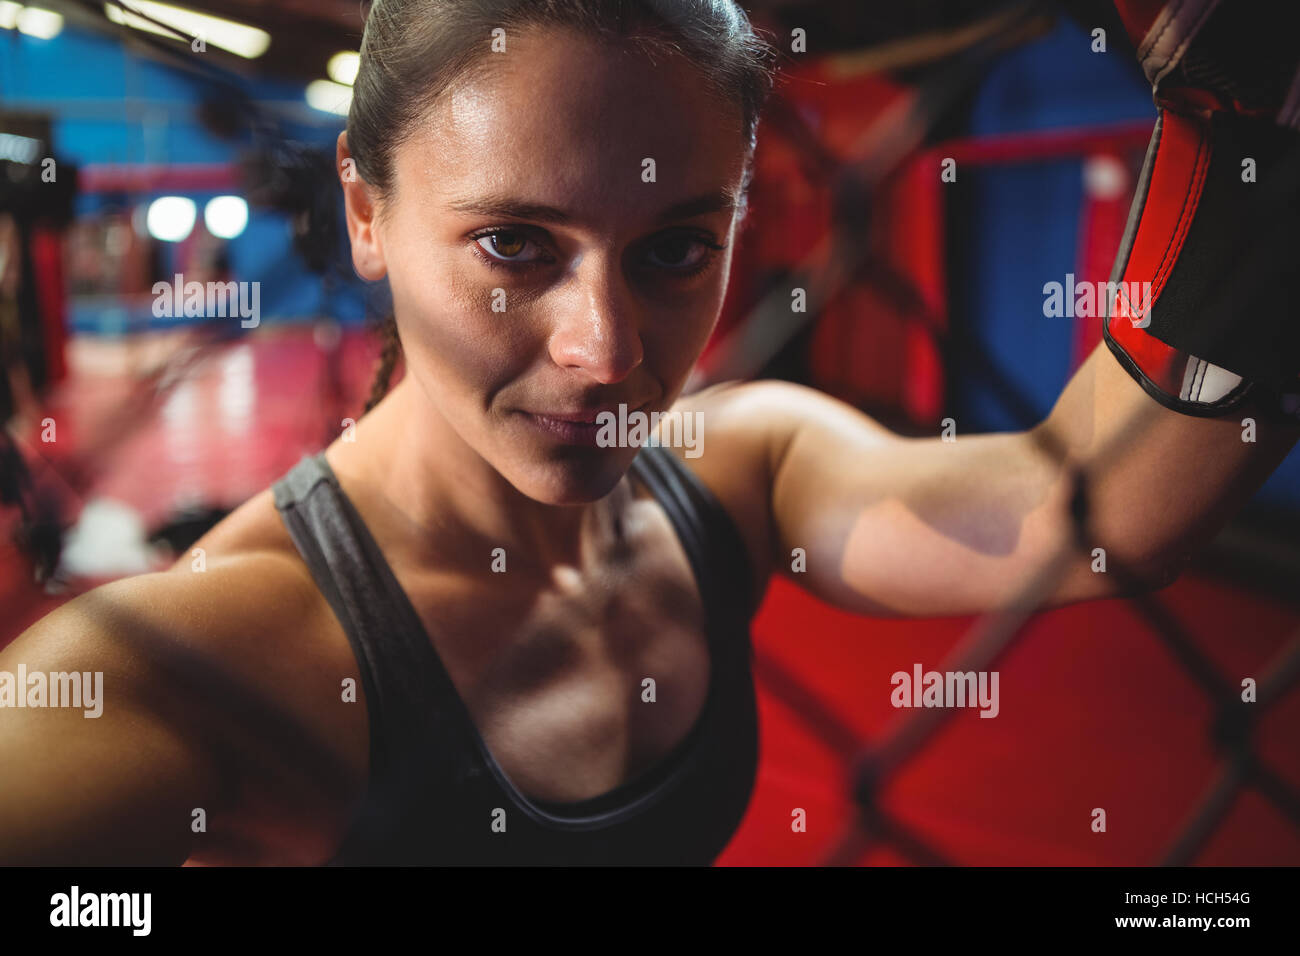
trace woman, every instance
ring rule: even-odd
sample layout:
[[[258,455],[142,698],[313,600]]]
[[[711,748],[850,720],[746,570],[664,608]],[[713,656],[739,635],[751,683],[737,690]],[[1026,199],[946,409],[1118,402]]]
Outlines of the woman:
[[[365,280],[388,279],[406,375],[351,430],[221,522],[172,570],[116,582],[73,600],[23,634],[0,658],[4,671],[104,671],[103,717],[33,708],[3,712],[0,763],[18,770],[0,798],[0,861],[141,863],[708,863],[726,845],[751,795],[757,746],[746,627],[772,572],[789,573],[819,597],[861,614],[956,615],[998,607],[1068,548],[1046,606],[1116,594],[1113,576],[1094,573],[1090,541],[1074,541],[1072,468],[1090,466],[1091,536],[1149,583],[1169,580],[1185,550],[1254,490],[1296,439],[1294,430],[1264,429],[1257,443],[1242,443],[1236,420],[1180,414],[1155,402],[1104,347],[1071,380],[1048,419],[1028,433],[903,440],[835,400],[795,385],[761,381],[678,397],[720,311],[771,58],[732,2],[455,3],[448,0],[377,0],[369,14],[351,114],[337,150],[354,266]],[[700,415],[704,452],[602,441],[597,416],[619,411]],[[1144,432],[1101,470],[1098,455],[1136,412],[1150,416]],[[792,571],[792,551],[804,549],[807,572]]]

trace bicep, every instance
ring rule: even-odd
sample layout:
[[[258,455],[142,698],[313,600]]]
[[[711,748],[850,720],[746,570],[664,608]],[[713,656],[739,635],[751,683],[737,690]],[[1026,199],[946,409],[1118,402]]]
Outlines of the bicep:
[[[781,443],[771,497],[776,534],[785,562],[782,569],[794,581],[825,600],[848,610],[880,616],[935,616],[969,613],[1012,599],[1032,568],[1033,559],[1061,538],[1062,530],[1055,518],[1066,492],[1049,457],[1034,453],[1023,433],[984,435],[953,434],[953,440],[907,438],[894,434],[855,409],[809,389],[786,397],[791,417],[780,426],[786,436]],[[803,570],[795,560],[795,549],[803,549]]]
[[[1253,414],[1249,407],[1219,419],[1195,418],[1164,408],[1143,391],[1101,344],[1069,381],[1046,421],[1025,432],[976,435],[954,434],[951,441],[896,436],[852,408],[808,389],[787,388],[774,420],[772,509],[779,568],[821,598],[849,610],[878,615],[940,616],[984,612],[1026,597],[1040,607],[1126,593],[1141,585],[1168,582],[1184,560],[1248,499],[1294,445],[1300,428],[1258,417],[1252,430],[1241,421]],[[1080,526],[1072,509],[1075,472],[1086,474],[1086,522]],[[1109,568],[1128,567],[1138,578],[1097,573],[1097,548],[1106,554]],[[806,554],[804,571],[791,570],[791,552],[800,547]]]

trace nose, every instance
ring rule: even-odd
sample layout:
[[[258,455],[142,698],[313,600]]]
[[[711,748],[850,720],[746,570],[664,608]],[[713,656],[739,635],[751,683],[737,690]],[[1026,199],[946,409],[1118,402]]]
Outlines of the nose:
[[[600,384],[614,384],[624,379],[643,361],[644,353],[637,309],[631,292],[616,265],[596,256],[588,256],[577,268],[572,280],[573,298],[562,311],[551,332],[549,350],[553,361],[561,367],[579,370]]]

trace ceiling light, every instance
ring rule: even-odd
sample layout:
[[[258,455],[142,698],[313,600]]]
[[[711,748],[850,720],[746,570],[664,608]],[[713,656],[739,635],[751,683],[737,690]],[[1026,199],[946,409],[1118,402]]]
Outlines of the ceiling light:
[[[309,82],[305,92],[307,103],[315,109],[343,116],[347,115],[351,105],[352,91],[349,86],[327,80],[322,79]]]
[[[12,29],[16,27],[19,14],[22,10],[22,5],[11,0],[0,0],[0,28],[8,29]]]
[[[148,208],[146,223],[150,235],[161,241],[180,242],[190,235],[196,220],[196,205],[191,199],[177,196],[166,196],[154,200]]]
[[[22,164],[32,164],[39,157],[42,145],[40,140],[20,135],[0,132],[0,159]]]
[[[45,9],[28,6],[17,12],[16,21],[16,28],[24,34],[41,39],[50,39],[58,35],[62,30],[64,19],[62,15]]]
[[[327,65],[327,72],[330,78],[338,83],[350,86],[354,84],[359,68],[359,53],[354,51],[342,51],[332,56]]]
[[[196,38],[201,38],[205,43],[248,59],[258,58],[265,53],[270,43],[270,34],[260,29],[230,20],[151,0],[130,0],[129,8]],[[114,4],[105,2],[104,9],[109,20],[142,31],[175,38],[174,34],[163,27]]]
[[[244,233],[248,220],[248,207],[246,201],[238,196],[228,195],[215,197],[206,204],[204,212],[204,219],[207,229],[213,236],[224,239],[233,239]]]

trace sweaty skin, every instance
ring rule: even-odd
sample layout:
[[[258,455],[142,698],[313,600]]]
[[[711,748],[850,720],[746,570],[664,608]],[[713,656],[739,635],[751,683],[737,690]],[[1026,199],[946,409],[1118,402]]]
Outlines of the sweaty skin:
[[[1122,592],[1116,576],[1091,573],[1089,549],[1070,550],[1069,477],[1058,456],[1089,470],[1095,540],[1154,583],[1170,580],[1184,557],[1253,492],[1297,440],[1297,429],[1260,423],[1257,443],[1242,443],[1239,419],[1196,420],[1157,406],[1101,346],[1070,381],[1047,420],[1028,432],[926,440],[897,437],[860,412],[807,388],[775,381],[728,385],[680,399],[685,379],[717,320],[727,282],[744,159],[737,109],[717,101],[685,60],[644,55],[560,30],[514,36],[509,53],[446,91],[395,154],[395,190],[381,197],[365,181],[342,177],[354,266],[363,278],[390,282],[405,356],[405,378],[326,455],[405,588],[494,756],[521,790],[541,799],[578,800],[610,790],[671,752],[701,712],[709,671],[699,596],[688,561],[663,511],[624,475],[636,450],[561,443],[534,418],[616,406],[703,414],[705,454],[684,460],[725,505],[745,538],[760,596],[773,571],[789,574],[792,548],[808,554],[798,583],[837,606],[869,614],[948,615],[996,608],[1053,560],[1064,572],[1045,598],[1048,606]],[[104,671],[104,716],[92,721],[71,710],[0,710],[0,863],[322,863],[333,857],[363,796],[369,767],[367,702],[344,703],[341,684],[360,675],[345,636],[290,540],[266,489],[201,538],[208,569],[195,572],[187,555],[168,571],[121,580],[71,600],[0,651],[0,669]],[[662,702],[652,711],[634,704],[644,674],[655,673]],[[506,578],[489,570],[495,548],[507,553]],[[1124,432],[1133,415],[1146,416],[1142,431]],[[340,136],[339,169],[351,154]]]

